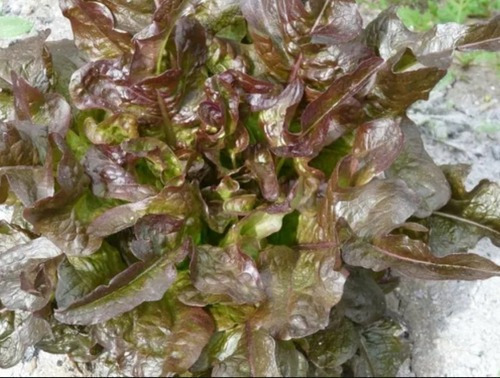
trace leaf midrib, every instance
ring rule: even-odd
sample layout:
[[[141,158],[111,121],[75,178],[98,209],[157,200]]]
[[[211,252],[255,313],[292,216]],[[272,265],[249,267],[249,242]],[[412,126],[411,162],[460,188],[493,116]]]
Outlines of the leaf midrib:
[[[499,276],[500,274],[500,266],[497,265],[499,269],[498,271],[487,270],[474,267],[467,266],[461,265],[453,265],[445,263],[439,262],[428,261],[415,258],[406,257],[396,253],[391,252],[386,249],[373,245],[374,248],[379,252],[390,257],[412,263],[412,264],[429,266],[436,267],[440,267],[444,268],[448,270],[457,271],[467,271],[476,272]],[[447,256],[454,256],[452,254]],[[397,267],[394,268],[397,269]]]
[[[485,225],[465,218],[458,216],[442,212],[435,212],[432,214],[440,217],[454,220],[463,223],[485,230],[495,235],[500,238],[500,232],[490,227]]]
[[[120,298],[124,297],[131,288],[136,283],[145,277],[153,276],[156,270],[159,270],[166,267],[167,263],[172,263],[169,258],[162,261],[160,260],[148,267],[127,283],[104,295],[88,303],[84,303],[80,306],[78,306],[78,301],[71,305],[65,310],[63,312],[67,314],[72,312],[73,313],[93,311],[97,307],[106,305],[116,300],[117,297]],[[109,290],[111,283],[107,285],[101,285],[95,289],[86,296],[81,299],[84,301],[86,297],[90,296],[100,287],[104,286]],[[76,306],[71,308],[74,304]],[[140,289],[143,289],[142,285]]]

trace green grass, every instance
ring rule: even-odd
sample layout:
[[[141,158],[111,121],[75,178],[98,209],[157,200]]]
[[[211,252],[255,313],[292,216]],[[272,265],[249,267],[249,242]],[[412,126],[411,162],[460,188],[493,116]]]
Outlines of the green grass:
[[[398,13],[406,25],[411,29],[420,31],[427,30],[437,23],[453,22],[462,23],[466,22],[471,19],[485,19],[500,11],[500,0],[412,0],[358,0],[358,2],[367,6],[373,9],[384,9],[392,5],[396,5],[400,7]]]
[[[484,133],[489,134],[493,134],[500,133],[500,124],[494,123],[483,123],[485,124],[481,124],[478,128],[478,131]]]
[[[464,23],[487,19],[500,12],[500,0],[377,0],[358,0],[358,3],[362,4],[371,9],[381,10],[393,5],[398,6],[398,15],[407,27],[415,31],[425,31],[431,29],[435,24],[451,22]],[[457,62],[461,64],[464,70],[474,65],[485,65],[495,68],[500,77],[500,54],[492,52],[469,52],[457,54]]]
[[[33,24],[26,20],[19,17],[11,16],[0,16],[0,39],[6,39],[15,38],[25,34],[27,34],[32,30]]]

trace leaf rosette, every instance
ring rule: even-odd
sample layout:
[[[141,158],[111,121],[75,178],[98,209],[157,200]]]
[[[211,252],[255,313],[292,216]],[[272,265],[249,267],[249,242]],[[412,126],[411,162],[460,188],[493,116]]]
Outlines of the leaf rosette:
[[[500,246],[500,190],[498,184],[483,179],[471,192],[465,189],[467,166],[437,166],[425,150],[417,128],[405,113],[415,101],[425,100],[451,64],[453,51],[499,50],[499,18],[473,25],[444,24],[424,33],[410,32],[390,8],[365,27],[353,0],[139,0],[60,0],[61,9],[73,27],[74,45],[45,44],[45,33],[0,50],[1,121],[0,128],[0,200],[12,215],[0,223],[0,368],[16,364],[30,345],[54,353],[64,353],[77,362],[109,363],[125,376],[392,376],[409,354],[405,328],[386,310],[385,292],[402,275],[426,279],[472,280],[500,276],[500,266],[470,251],[483,236]]]

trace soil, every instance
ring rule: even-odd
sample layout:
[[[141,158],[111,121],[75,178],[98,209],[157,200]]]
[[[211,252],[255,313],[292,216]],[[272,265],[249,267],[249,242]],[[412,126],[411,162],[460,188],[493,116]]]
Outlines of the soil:
[[[447,281],[443,282],[428,282],[404,278],[393,299],[398,311],[406,322],[410,330],[414,345],[411,363],[401,375],[422,377],[431,376],[481,376],[500,377],[500,278],[474,282]],[[500,86],[498,68],[475,66],[465,70],[456,65],[439,86],[431,94],[429,101],[416,104],[409,113],[410,117],[420,125],[427,150],[438,164],[461,163],[471,164],[472,168],[467,185],[469,190],[483,178],[500,182]],[[500,249],[493,246],[489,240],[482,240],[473,251],[500,263]]]

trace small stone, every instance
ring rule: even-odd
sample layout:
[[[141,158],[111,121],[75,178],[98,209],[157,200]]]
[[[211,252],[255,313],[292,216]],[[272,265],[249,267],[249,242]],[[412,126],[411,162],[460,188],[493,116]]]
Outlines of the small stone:
[[[498,145],[494,146],[491,146],[491,152],[494,159],[498,161],[499,159],[500,161],[500,146]]]

